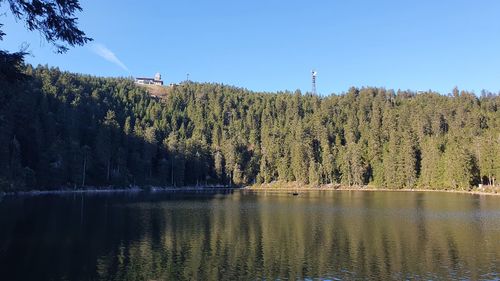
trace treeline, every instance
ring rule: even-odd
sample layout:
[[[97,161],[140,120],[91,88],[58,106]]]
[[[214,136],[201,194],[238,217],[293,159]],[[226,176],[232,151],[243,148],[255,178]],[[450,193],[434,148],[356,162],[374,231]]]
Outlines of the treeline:
[[[299,92],[257,93],[225,85],[187,82],[171,89],[163,100],[153,97],[129,79],[103,78],[62,72],[57,69],[39,66],[35,68],[28,65],[25,71],[29,78],[21,83],[0,82],[0,187],[5,190],[92,186],[122,186],[137,185],[176,186],[212,184],[241,185],[277,181],[296,181],[312,184],[372,185],[389,188],[410,188],[414,187],[464,189],[483,184],[494,184],[500,173],[500,98],[499,94],[483,93],[479,96],[456,90],[446,96],[431,92],[419,93],[372,88],[350,89],[346,94],[323,97],[304,95]]]

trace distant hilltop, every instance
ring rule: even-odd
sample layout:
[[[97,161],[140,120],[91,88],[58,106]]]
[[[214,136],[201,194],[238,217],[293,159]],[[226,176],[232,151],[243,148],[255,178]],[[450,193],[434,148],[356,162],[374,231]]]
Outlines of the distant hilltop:
[[[163,82],[161,78],[161,74],[160,73],[156,73],[154,77],[154,78],[139,77],[135,78],[135,82],[136,84],[147,85],[163,85]]]
[[[160,73],[156,73],[154,77],[155,78],[139,77],[135,78],[135,84],[136,84],[143,87],[147,89],[148,92],[152,97],[157,98],[164,97],[168,94],[168,89],[165,87],[163,87],[164,83],[162,79],[161,80],[161,75]],[[170,88],[174,88],[175,84],[170,84]]]

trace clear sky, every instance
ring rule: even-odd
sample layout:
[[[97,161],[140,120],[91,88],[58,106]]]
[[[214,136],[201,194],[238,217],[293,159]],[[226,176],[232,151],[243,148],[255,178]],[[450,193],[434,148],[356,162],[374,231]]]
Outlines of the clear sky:
[[[83,47],[77,47],[62,55],[54,53],[54,48],[42,40],[38,33],[25,31],[23,23],[14,21],[10,13],[0,16],[0,22],[5,23],[4,30],[7,34],[0,46],[12,51],[17,50],[24,42],[29,43],[32,55],[26,59],[29,63],[57,66],[64,70],[102,76],[151,76],[160,71],[166,83],[184,81],[188,72],[192,81],[224,83],[258,91],[296,90],[309,91],[311,87],[311,69],[318,70],[317,88],[320,94],[341,93],[350,87],[375,86],[396,89],[426,90],[431,89],[447,94],[454,86],[479,93],[483,89],[495,92],[500,91],[500,0],[347,0],[287,1],[265,0],[243,1],[204,1],[184,0],[180,1],[80,0],[84,12],[78,14],[80,26],[95,41]],[[0,12],[7,10],[4,2]]]

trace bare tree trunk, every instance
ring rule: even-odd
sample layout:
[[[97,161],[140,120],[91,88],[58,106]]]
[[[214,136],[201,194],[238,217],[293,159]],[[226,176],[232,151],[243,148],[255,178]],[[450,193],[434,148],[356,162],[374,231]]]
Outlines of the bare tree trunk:
[[[82,182],[82,186],[85,186],[86,170],[87,158],[86,154],[84,157],[83,168]]]
[[[110,159],[108,159],[107,168],[107,180],[109,183],[110,177]]]
[[[173,160],[171,160],[171,186],[174,186],[174,171]]]

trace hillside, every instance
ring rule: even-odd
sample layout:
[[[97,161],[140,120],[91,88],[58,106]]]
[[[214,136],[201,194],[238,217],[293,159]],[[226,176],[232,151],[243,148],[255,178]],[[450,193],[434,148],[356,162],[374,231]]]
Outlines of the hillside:
[[[496,94],[485,94],[479,97],[471,93],[455,91],[447,96],[431,93],[396,92],[378,88],[351,88],[346,94],[323,97],[306,96],[299,92],[259,93],[218,84],[186,83],[172,89],[161,99],[150,98],[149,90],[135,85],[131,80],[94,77],[63,72],[53,68],[26,66],[26,73],[31,77],[23,83],[13,84],[0,80],[0,185],[3,190],[13,190],[87,186],[168,185],[176,186],[209,184],[242,185],[278,181],[295,181],[314,184],[372,185],[387,188],[411,188],[415,187],[461,189],[492,183],[500,174],[500,97]]]
[[[145,85],[135,84],[139,87],[146,89],[146,90],[151,96],[161,98],[166,98],[166,97],[171,89],[169,86],[153,85]]]

